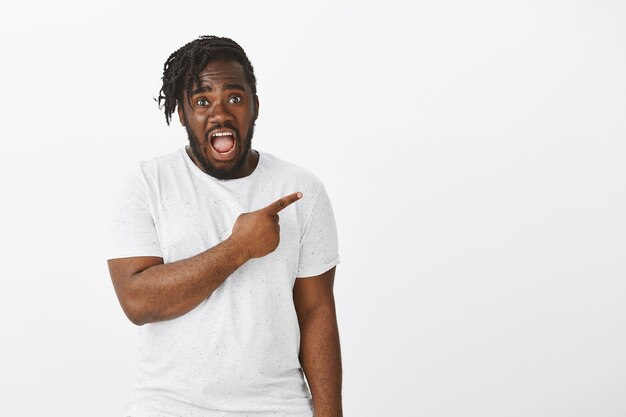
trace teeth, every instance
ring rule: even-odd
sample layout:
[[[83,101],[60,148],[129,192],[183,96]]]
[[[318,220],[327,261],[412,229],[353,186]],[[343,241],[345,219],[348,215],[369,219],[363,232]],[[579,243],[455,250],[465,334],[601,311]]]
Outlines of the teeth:
[[[213,137],[228,136],[232,136],[232,133],[230,132],[217,132],[212,135]]]

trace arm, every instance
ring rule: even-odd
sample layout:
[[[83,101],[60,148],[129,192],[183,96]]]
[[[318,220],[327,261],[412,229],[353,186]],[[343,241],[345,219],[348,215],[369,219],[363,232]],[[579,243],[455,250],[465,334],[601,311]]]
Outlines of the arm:
[[[250,259],[264,256],[274,251],[279,243],[278,212],[302,197],[302,193],[294,193],[279,200],[262,209],[240,215],[237,219],[230,237],[217,245],[193,257],[175,262],[164,264],[161,257],[136,257],[112,259],[108,260],[109,269],[115,290],[121,305],[128,318],[137,325],[176,318],[190,311],[203,301],[233,273]]]
[[[233,241],[227,239],[214,247],[191,258],[171,263],[164,264],[161,257],[137,257],[113,259],[108,260],[108,266],[117,296],[126,315],[136,325],[175,318],[193,309],[211,294],[226,278],[247,261],[247,257],[243,254]]]
[[[294,302],[299,322],[301,335],[300,360],[311,391],[316,417],[342,417],[342,398],[341,393],[342,375],[340,347],[333,292],[335,268],[317,276],[304,279],[297,279],[294,288]]]

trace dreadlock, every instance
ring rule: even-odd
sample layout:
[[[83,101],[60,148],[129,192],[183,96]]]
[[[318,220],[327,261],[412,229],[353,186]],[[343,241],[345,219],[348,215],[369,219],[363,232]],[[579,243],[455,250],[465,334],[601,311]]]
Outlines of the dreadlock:
[[[188,43],[170,55],[164,65],[162,81],[163,83],[158,96],[158,104],[160,109],[164,109],[166,123],[169,124],[177,105],[182,105],[183,93],[186,91],[188,98],[191,94],[192,85],[200,85],[199,74],[209,62],[220,60],[234,60],[243,66],[245,78],[252,90],[252,94],[256,95],[256,80],[252,65],[242,47],[234,41],[228,38],[209,35],[200,37]]]

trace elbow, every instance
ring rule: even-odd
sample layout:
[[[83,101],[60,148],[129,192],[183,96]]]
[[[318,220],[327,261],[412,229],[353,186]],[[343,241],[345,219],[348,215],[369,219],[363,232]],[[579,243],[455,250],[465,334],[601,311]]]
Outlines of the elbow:
[[[131,322],[132,323],[137,326],[142,326],[148,322],[145,318],[137,315],[131,315],[127,313],[126,315],[127,317]]]
[[[147,323],[148,322],[145,316],[139,311],[126,305],[122,304],[122,308],[126,316],[133,324],[137,326],[141,326]]]
[[[141,326],[150,322],[150,317],[144,304],[140,299],[136,297],[125,296],[123,297],[119,297],[120,304],[126,316],[133,324],[137,326]]]
[[[132,257],[130,258],[109,259],[108,262],[109,271],[112,281],[119,303],[127,318],[135,325],[141,326],[152,321],[156,315],[154,299],[150,294],[150,286],[146,284],[154,279],[146,276],[146,271],[159,264],[162,264],[162,259],[154,257]]]

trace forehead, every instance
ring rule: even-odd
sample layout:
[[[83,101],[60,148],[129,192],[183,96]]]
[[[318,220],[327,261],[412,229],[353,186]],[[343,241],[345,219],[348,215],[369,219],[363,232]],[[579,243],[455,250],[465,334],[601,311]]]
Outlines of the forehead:
[[[243,66],[239,63],[235,61],[216,61],[210,62],[199,72],[200,86],[215,84],[234,83],[242,84],[248,89],[250,88],[247,83],[245,77]]]

